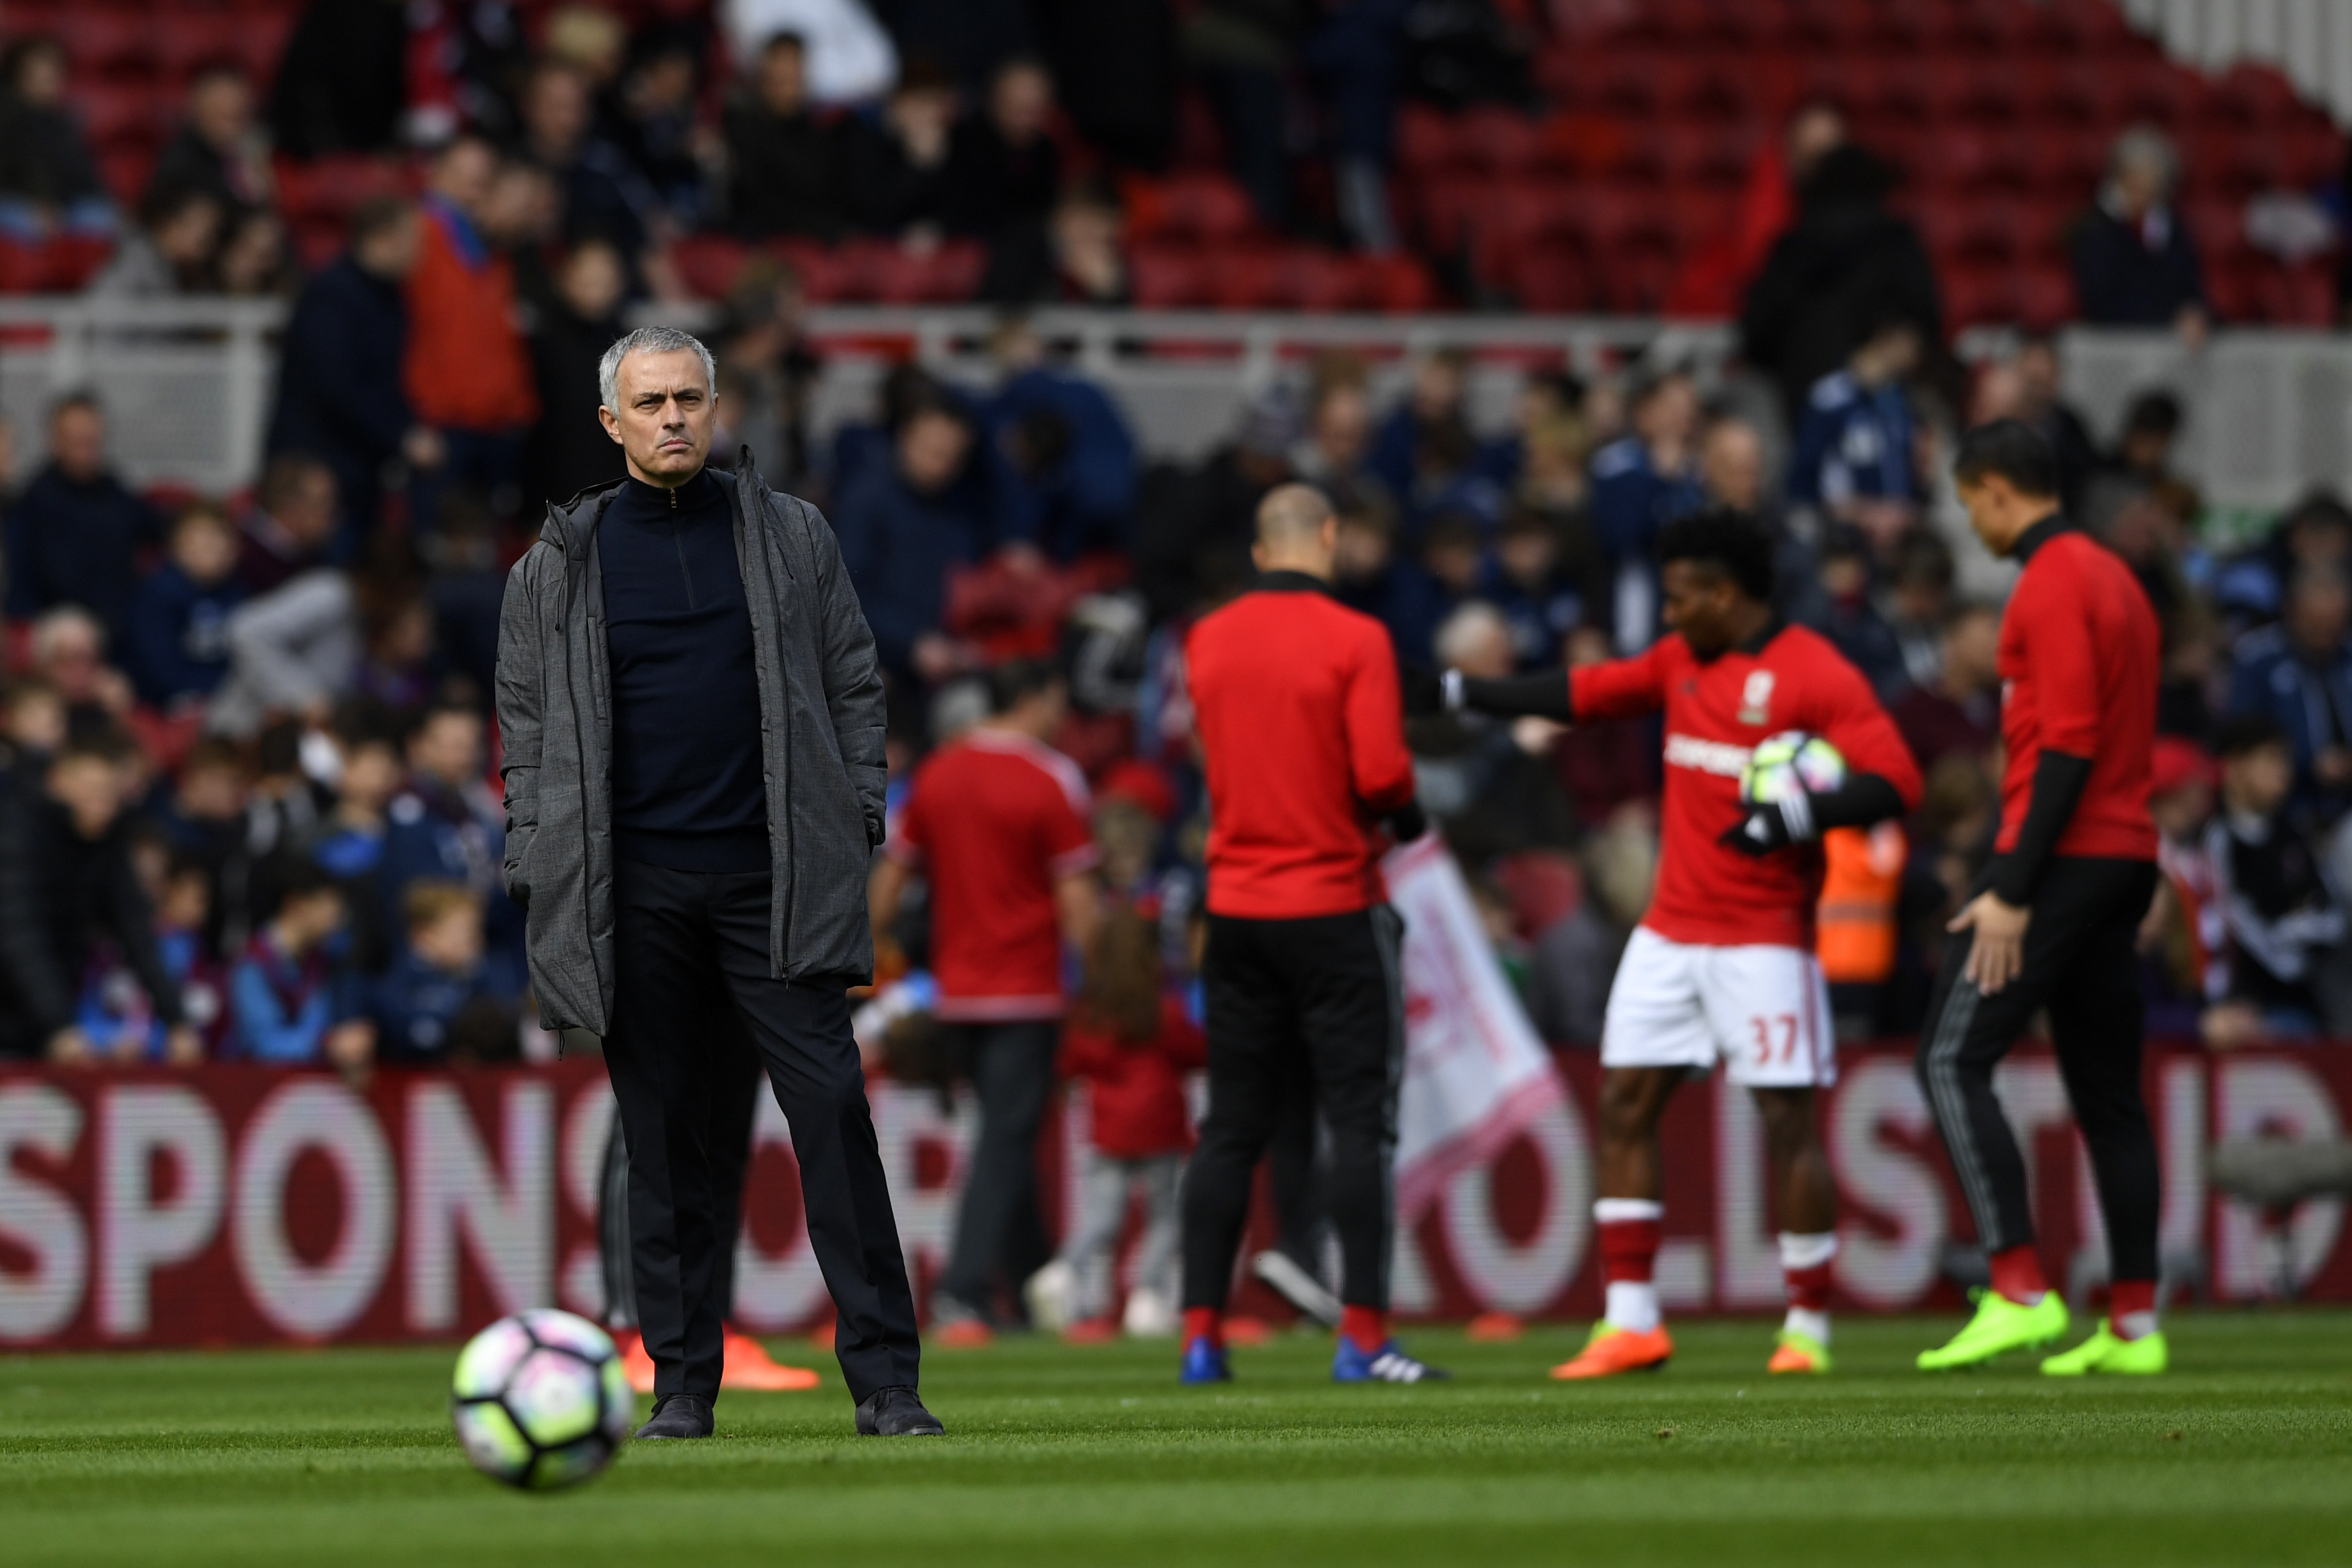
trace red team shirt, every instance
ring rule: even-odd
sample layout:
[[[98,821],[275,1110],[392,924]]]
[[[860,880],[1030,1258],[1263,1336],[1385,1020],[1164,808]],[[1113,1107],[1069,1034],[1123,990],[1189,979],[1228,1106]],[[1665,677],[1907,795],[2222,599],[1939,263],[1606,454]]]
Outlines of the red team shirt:
[[[2043,747],[2092,760],[2091,775],[2053,852],[2060,856],[2154,861],[2158,836],[2147,808],[2161,653],[2160,630],[2142,588],[2122,559],[2079,530],[2062,528],[2032,544],[2002,621],[1997,666],[2003,682],[2002,731],[2007,755],[1997,853],[2013,850],[2028,811],[2035,773]]]
[[[1753,859],[1717,841],[1746,817],[1738,799],[1738,779],[1755,745],[1774,734],[1799,729],[1823,737],[1844,756],[1850,772],[1878,774],[1895,786],[1908,810],[1918,802],[1922,783],[1910,750],[1864,679],[1824,638],[1801,626],[1779,628],[1756,651],[1735,650],[1702,663],[1679,634],[1666,636],[1639,656],[1570,670],[1570,708],[1579,721],[1640,716],[1663,710],[1665,721],[1662,844],[1656,887],[1643,925],[1669,940],[1694,945],[1811,946],[1821,867],[1818,852],[1785,852]]]
[[[930,892],[932,969],[940,993],[936,1016],[946,1021],[1034,1020],[1058,1018],[1064,1010],[1061,937],[1054,889],[1058,879],[1096,864],[1084,776],[1067,758],[1024,737],[982,727],[937,752],[921,766],[888,836],[887,853],[902,863],[927,869]]]

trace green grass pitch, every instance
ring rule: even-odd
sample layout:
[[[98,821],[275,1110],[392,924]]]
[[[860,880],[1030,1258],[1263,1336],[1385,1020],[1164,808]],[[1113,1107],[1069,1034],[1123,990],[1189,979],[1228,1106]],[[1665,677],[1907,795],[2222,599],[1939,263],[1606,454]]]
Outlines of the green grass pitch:
[[[513,1495],[473,1475],[455,1448],[443,1407],[450,1350],[0,1357],[0,1563],[371,1565],[856,1563],[1097,1564],[1682,1563],[2279,1564],[2352,1562],[2352,1313],[2179,1313],[2168,1379],[2056,1385],[2022,1359],[1977,1374],[1929,1377],[1908,1370],[1909,1355],[1956,1326],[1948,1319],[1842,1322],[1835,1377],[1797,1385],[1763,1376],[1769,1323],[1677,1323],[1680,1356],[1664,1374],[1591,1385],[1555,1385],[1542,1373],[1575,1346],[1564,1327],[1492,1345],[1431,1330],[1408,1343],[1458,1375],[1446,1385],[1333,1388],[1325,1341],[1301,1336],[1234,1354],[1239,1382],[1220,1391],[1177,1388],[1168,1343],[1073,1349],[1038,1339],[928,1357],[926,1393],[951,1436],[933,1442],[857,1440],[835,1368],[817,1395],[728,1396],[713,1442],[634,1448],[597,1483],[553,1498]]]

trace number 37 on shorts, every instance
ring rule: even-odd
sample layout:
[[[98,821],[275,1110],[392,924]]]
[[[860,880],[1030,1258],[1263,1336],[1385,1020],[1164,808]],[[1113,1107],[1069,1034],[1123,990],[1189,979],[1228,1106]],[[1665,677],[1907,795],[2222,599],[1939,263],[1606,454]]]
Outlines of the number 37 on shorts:
[[[1835,1082],[1835,1055],[1826,986],[1816,956],[1801,948],[1774,946],[1717,946],[1674,942],[1643,926],[1633,934],[1612,989],[1603,1032],[1602,1061],[1605,1067],[1711,1069],[1720,1062],[1732,1082],[1757,1087],[1826,1087]]]

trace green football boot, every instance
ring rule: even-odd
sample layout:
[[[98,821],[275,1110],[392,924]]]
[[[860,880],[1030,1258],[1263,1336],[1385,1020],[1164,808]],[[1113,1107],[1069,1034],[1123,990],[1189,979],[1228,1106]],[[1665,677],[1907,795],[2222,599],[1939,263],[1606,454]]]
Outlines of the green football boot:
[[[2130,1341],[2116,1336],[2108,1320],[2102,1318],[2090,1337],[2072,1350],[2044,1359],[2041,1372],[2050,1376],[2080,1376],[2091,1374],[2137,1375],[2156,1375],[2168,1369],[2168,1347],[2164,1334],[2158,1331]]]
[[[1976,1312],[1968,1324],[1945,1345],[1920,1353],[1916,1364],[1921,1370],[1937,1371],[1979,1365],[2014,1349],[2036,1349],[2056,1342],[2066,1331],[2070,1316],[2063,1298],[2054,1291],[2045,1291],[2038,1302],[2028,1307],[2012,1301],[1996,1291],[1987,1289],[1979,1295]]]

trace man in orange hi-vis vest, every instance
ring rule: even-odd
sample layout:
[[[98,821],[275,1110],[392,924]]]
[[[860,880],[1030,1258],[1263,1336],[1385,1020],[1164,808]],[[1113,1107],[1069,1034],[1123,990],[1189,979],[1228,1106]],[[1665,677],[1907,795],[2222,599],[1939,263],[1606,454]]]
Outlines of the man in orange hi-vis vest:
[[[1832,1011],[1842,1031],[1857,1025],[1865,1033],[1875,1024],[1880,989],[1893,976],[1897,943],[1900,892],[1908,843],[1901,824],[1889,821],[1873,826],[1833,829],[1822,833],[1823,879],[1816,910],[1816,955],[1831,991]]]

